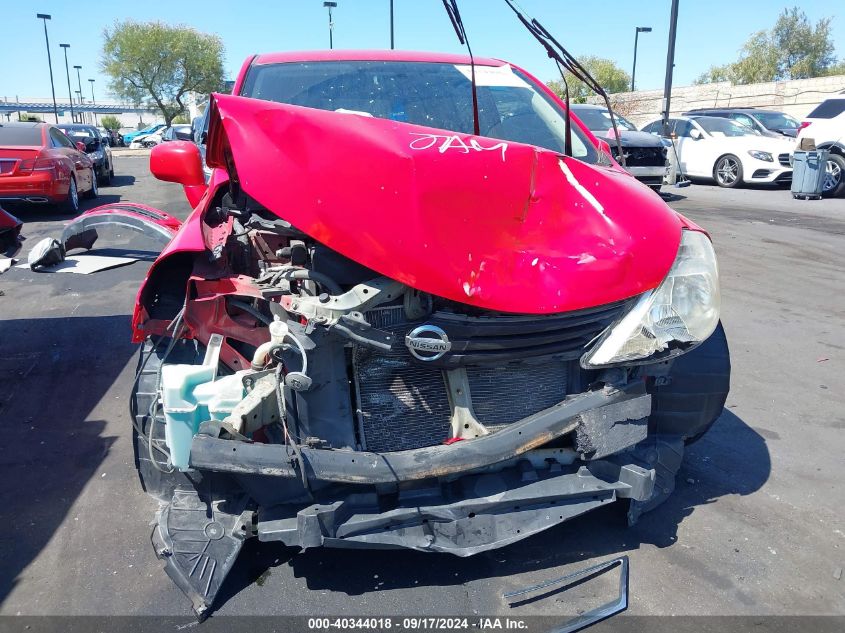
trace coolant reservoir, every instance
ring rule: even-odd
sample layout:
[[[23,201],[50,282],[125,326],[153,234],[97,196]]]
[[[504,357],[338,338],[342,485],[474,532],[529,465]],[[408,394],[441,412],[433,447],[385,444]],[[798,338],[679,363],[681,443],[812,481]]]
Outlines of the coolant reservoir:
[[[182,471],[188,470],[191,442],[201,422],[209,420],[224,420],[244,397],[243,376],[248,372],[244,370],[228,376],[217,377],[220,350],[223,340],[222,335],[214,334],[210,338],[203,363],[199,365],[165,365],[162,369],[162,402],[165,421],[165,441],[170,453],[172,466]]]

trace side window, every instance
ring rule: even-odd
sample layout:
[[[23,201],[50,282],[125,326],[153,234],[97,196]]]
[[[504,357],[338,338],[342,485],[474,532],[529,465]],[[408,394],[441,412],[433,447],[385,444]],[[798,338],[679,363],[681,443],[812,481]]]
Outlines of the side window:
[[[678,120],[675,122],[674,133],[679,137],[691,137],[691,133],[693,126],[691,122],[684,120]]]
[[[730,118],[734,120],[738,123],[752,129],[756,129],[757,127],[753,119],[747,115],[739,113],[731,114]]]
[[[647,133],[654,134],[659,132],[659,127],[660,122],[653,122],[643,127],[642,131]]]
[[[808,118],[834,118],[845,112],[845,99],[839,98],[825,100],[808,115]]]
[[[54,147],[65,147],[69,148],[76,149],[75,145],[66,135],[56,128],[51,128],[50,131],[51,140]]]

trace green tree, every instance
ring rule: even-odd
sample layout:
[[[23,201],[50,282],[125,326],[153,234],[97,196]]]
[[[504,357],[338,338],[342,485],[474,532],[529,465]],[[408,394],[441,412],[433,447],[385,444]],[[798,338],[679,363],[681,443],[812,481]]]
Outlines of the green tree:
[[[121,127],[121,123],[119,119],[112,115],[105,115],[100,118],[100,125],[108,130],[117,130]]]
[[[630,75],[609,59],[592,56],[586,56],[578,59],[579,63],[589,72],[608,94],[628,91],[630,89],[631,79]],[[595,94],[582,82],[566,71],[565,76],[569,88],[570,98],[573,103],[585,103],[589,97]],[[548,82],[548,86],[560,97],[564,98],[564,88],[563,81],[559,79]]]
[[[191,91],[204,95],[222,88],[224,80],[224,47],[218,35],[204,34],[186,26],[172,26],[159,22],[142,23],[129,20],[115,23],[111,29],[105,29],[101,65],[102,69],[109,77],[109,87],[112,93],[133,103],[145,102],[159,110],[167,125],[186,110],[184,99]]]
[[[739,59],[731,64],[711,67],[695,81],[700,84],[721,81],[730,81],[736,84],[745,84],[781,80],[809,78],[829,74],[838,67],[830,28],[831,18],[822,18],[814,26],[808,19],[805,13],[796,7],[782,11],[772,29],[757,32],[748,39],[741,49]]]

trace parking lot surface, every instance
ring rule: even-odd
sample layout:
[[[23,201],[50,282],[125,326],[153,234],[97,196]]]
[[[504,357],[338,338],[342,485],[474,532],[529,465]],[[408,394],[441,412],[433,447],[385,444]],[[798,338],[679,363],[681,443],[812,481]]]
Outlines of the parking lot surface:
[[[845,200],[795,201],[784,189],[726,190],[700,185],[669,191],[668,204],[711,232],[721,268],[724,323],[733,357],[732,389],[724,414],[711,431],[688,450],[674,495],[630,530],[611,506],[509,547],[467,559],[403,551],[291,550],[275,544],[247,543],[222,593],[216,614],[379,615],[506,614],[501,592],[533,584],[624,553],[631,557],[631,612],[637,614],[845,614],[845,488],[842,484],[845,409]],[[156,504],[141,491],[134,471],[128,405],[137,351],[130,343],[129,321],[135,295],[149,262],[143,262],[93,275],[41,274],[14,268],[0,277],[0,512],[5,527],[0,534],[0,614],[173,615],[192,621],[188,602],[163,573],[148,540]],[[99,203],[121,199],[146,203],[184,218],[189,210],[179,187],[152,179],[144,155],[115,158],[115,186],[102,189]],[[27,239],[22,254],[43,236],[60,236],[64,218],[39,209],[19,210]],[[570,592],[517,608],[513,615],[575,613]],[[143,243],[118,241],[149,260]],[[582,589],[585,599],[610,598]]]

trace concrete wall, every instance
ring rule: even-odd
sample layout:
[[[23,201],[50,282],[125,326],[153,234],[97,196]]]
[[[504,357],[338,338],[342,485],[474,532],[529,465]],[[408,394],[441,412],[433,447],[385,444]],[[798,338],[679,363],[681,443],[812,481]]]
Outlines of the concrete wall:
[[[749,106],[779,110],[791,115],[800,120],[822,101],[831,96],[845,93],[845,74],[809,79],[740,85],[724,82],[673,88],[671,100],[671,115],[678,115],[689,109],[711,107],[745,107]],[[611,99],[618,111],[638,125],[642,125],[661,116],[663,89],[613,94]],[[599,104],[600,99],[590,99]]]

